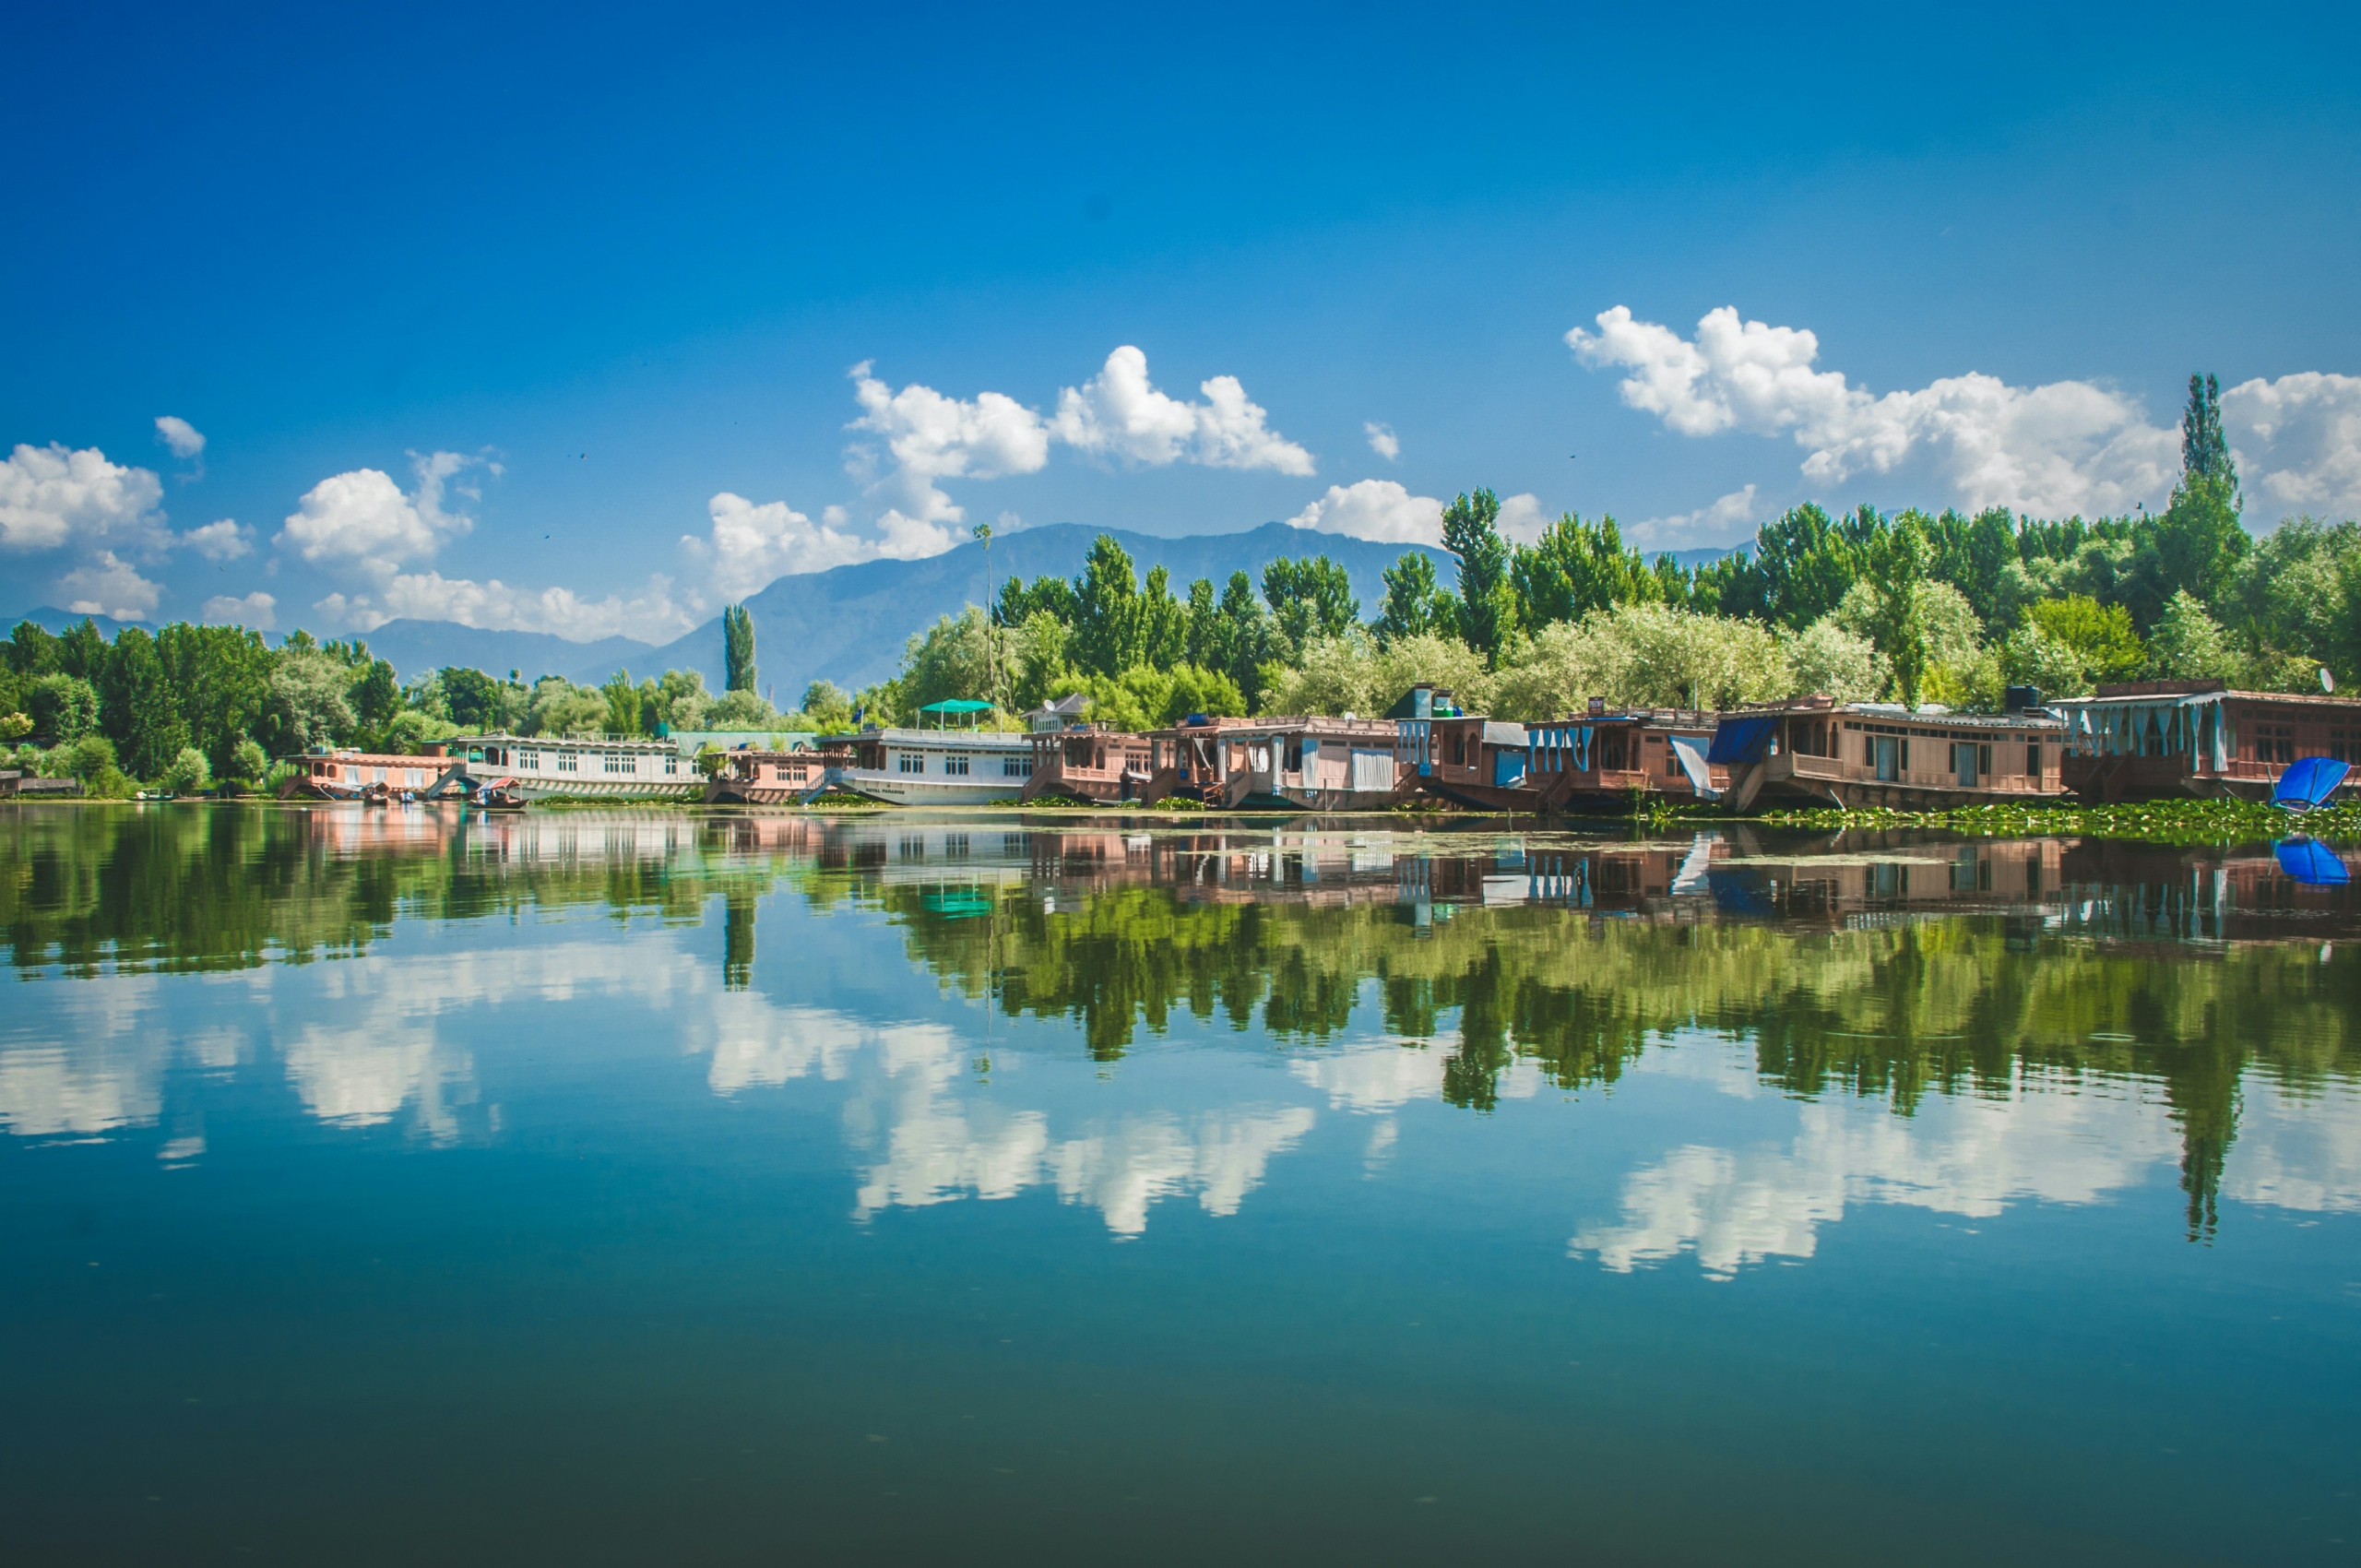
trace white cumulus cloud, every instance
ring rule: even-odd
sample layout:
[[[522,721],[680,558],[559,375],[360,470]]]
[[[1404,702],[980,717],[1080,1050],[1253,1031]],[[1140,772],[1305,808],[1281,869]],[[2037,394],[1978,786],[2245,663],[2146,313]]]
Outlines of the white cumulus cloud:
[[[1618,389],[1627,406],[1655,415],[1676,434],[1699,437],[1733,430],[1766,436],[1790,436],[1805,452],[1803,477],[1823,493],[1863,473],[1887,473],[1906,463],[1926,463],[1965,507],[1999,505],[2039,516],[2116,514],[2165,501],[2180,471],[2178,427],[2153,422],[2138,398],[2088,381],[2067,380],[2024,388],[1979,372],[1937,379],[1923,389],[1872,394],[1836,371],[1816,369],[1819,343],[1811,330],[1742,320],[1734,306],[1709,311],[1691,339],[1618,305],[1596,317],[1596,332],[1574,327],[1565,339],[1582,363],[1627,371]],[[2361,378],[2301,372],[2273,381],[2250,380],[2223,393],[2224,422],[2249,493],[2272,512],[2361,510]]]
[[[1757,486],[1750,482],[1738,491],[1724,494],[1708,505],[1688,513],[1644,519],[1630,528],[1627,538],[1633,545],[1668,550],[1739,543],[1751,536],[1758,515],[1756,503]]]
[[[898,549],[914,554],[936,553],[956,541],[945,525],[962,522],[965,513],[934,481],[946,478],[989,479],[1038,471],[1047,464],[1050,437],[1039,415],[1006,395],[989,391],[967,402],[913,383],[896,392],[871,374],[867,361],[852,368],[857,398],[865,412],[848,427],[882,437],[892,466],[868,488],[889,504],[882,526],[899,540]],[[859,445],[850,455],[857,478],[874,475],[879,466],[874,450]]]
[[[1142,350],[1126,344],[1111,351],[1098,375],[1077,388],[1063,388],[1050,430],[1059,440],[1081,451],[1145,466],[1161,466],[1183,460],[1216,468],[1265,469],[1290,475],[1310,476],[1315,469],[1310,452],[1267,428],[1267,411],[1249,399],[1237,377],[1218,374],[1199,385],[1205,402],[1189,404],[1159,391],[1149,382],[1146,357]]]
[[[202,607],[202,618],[208,625],[236,625],[257,630],[269,630],[274,626],[277,600],[273,595],[257,590],[243,596],[218,595],[208,599]]]
[[[0,468],[0,549],[27,552],[50,550],[69,544],[98,550],[113,548],[160,549],[166,541],[160,480],[152,470],[112,463],[97,447],[77,450],[53,443],[43,448],[19,443]]]
[[[1395,481],[1370,479],[1347,486],[1331,485],[1324,495],[1287,520],[1291,527],[1379,541],[1441,546],[1443,503],[1432,497],[1415,495]]]
[[[1501,498],[1496,527],[1501,535],[1512,542],[1529,545],[1536,542],[1552,520],[1535,495],[1527,493]]]
[[[2253,379],[2222,392],[2224,425],[2249,494],[2260,497],[2276,513],[2308,512],[2345,518],[2361,514],[2361,377],[2309,372],[2287,374],[2273,382]]]
[[[178,542],[209,560],[224,562],[251,553],[253,530],[226,517],[186,532],[179,537]]]
[[[159,417],[154,421],[159,438],[177,458],[186,459],[200,457],[207,444],[206,437],[186,421],[176,416],[167,415]]]
[[[308,563],[357,569],[374,578],[389,581],[405,564],[433,556],[445,541],[473,528],[470,517],[443,510],[445,482],[455,474],[481,459],[440,450],[428,456],[413,456],[414,491],[406,494],[386,473],[371,468],[353,470],[325,479],[300,499],[298,511],[289,516],[277,542],[293,546]]]
[[[332,621],[364,633],[397,618],[448,621],[481,629],[540,632],[582,643],[617,635],[652,642],[669,641],[694,627],[700,616],[675,598],[670,577],[654,574],[637,594],[588,599],[564,587],[528,588],[509,586],[495,578],[481,582],[428,572],[397,574],[374,593],[333,593],[314,606]]]
[[[119,558],[113,551],[101,551],[88,562],[64,575],[57,583],[66,598],[65,608],[74,613],[103,615],[121,620],[142,620],[154,612],[161,592],[158,585],[143,577],[134,566]]]
[[[1400,443],[1396,434],[1389,424],[1365,421],[1364,430],[1372,451],[1390,461],[1397,460],[1400,453]]]
[[[872,534],[857,529],[841,506],[825,507],[817,521],[781,501],[760,504],[724,491],[709,500],[710,529],[708,538],[682,535],[682,545],[693,557],[707,564],[714,591],[724,599],[742,599],[781,576],[814,572],[872,559],[919,559],[951,548],[957,539],[946,529],[918,521],[890,507]]]

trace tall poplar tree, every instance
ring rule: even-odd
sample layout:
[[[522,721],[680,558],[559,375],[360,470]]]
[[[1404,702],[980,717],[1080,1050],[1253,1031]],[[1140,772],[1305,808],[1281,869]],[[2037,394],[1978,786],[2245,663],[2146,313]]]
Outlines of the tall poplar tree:
[[[756,688],[757,674],[754,632],[749,612],[742,603],[725,607],[723,618],[726,667],[725,690],[753,692]]]

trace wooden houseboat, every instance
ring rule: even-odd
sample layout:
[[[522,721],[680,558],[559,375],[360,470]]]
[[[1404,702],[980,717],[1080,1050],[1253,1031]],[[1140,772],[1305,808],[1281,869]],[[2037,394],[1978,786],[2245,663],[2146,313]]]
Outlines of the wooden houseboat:
[[[1740,814],[1760,805],[1938,809],[1995,802],[2052,800],[2061,795],[2063,721],[2034,707],[1995,716],[1904,708],[1899,704],[1842,704],[1817,695],[1722,713],[1708,757],[1709,765],[1728,769],[1727,805]]]
[[[672,740],[638,736],[523,737],[501,732],[452,739],[440,744],[447,772],[431,787],[436,796],[474,800],[486,787],[512,789],[526,799],[589,796],[626,799],[694,799],[701,792],[704,782]]]
[[[293,760],[300,771],[279,788],[282,796],[339,801],[390,800],[424,797],[453,769],[452,758],[437,754],[374,754],[353,750],[308,754]]]
[[[844,775],[857,765],[856,747],[848,741],[831,741],[819,745],[797,747],[783,751],[743,748],[718,754],[718,763],[705,788],[704,801],[708,804],[787,805],[805,803],[828,790],[845,789]]]
[[[1156,744],[1148,736],[1109,730],[1100,725],[1077,725],[1056,731],[1038,730],[1026,737],[1032,748],[1032,769],[1020,798],[1028,802],[1045,797],[1070,797],[1095,802],[1147,803],[1171,793],[1172,778],[1158,780],[1154,764]]]
[[[2288,766],[2304,757],[2323,757],[2361,766],[2361,698],[2232,690],[2217,682],[2148,682],[2102,685],[2093,697],[2058,700],[2050,705],[2065,720],[2063,773],[2064,786],[2084,799],[2104,802],[2178,798],[2242,798],[2267,801]],[[2349,773],[2335,796],[2352,800],[2360,787]]]
[[[1218,808],[1340,811],[1380,809],[1399,802],[1403,792],[1395,725],[1390,721],[1318,717],[1207,719],[1148,732],[1150,778],[1140,796],[1150,801],[1168,793],[1183,793]]]
[[[1579,814],[1623,810],[1635,790],[1678,800],[1714,800],[1727,781],[1726,770],[1711,767],[1705,760],[1716,722],[1713,714],[1667,708],[1608,712],[1601,702],[1584,716],[1525,725],[1429,707],[1428,689],[1416,687],[1396,708],[1397,754],[1406,777],[1431,794],[1477,810]],[[1448,699],[1448,692],[1433,692],[1430,699]]]

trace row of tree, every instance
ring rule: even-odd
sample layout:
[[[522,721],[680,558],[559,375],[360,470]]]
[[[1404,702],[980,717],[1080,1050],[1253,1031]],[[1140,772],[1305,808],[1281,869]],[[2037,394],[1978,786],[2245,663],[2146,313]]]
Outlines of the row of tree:
[[[1168,722],[1184,712],[1375,712],[1415,679],[1452,685],[1467,703],[1516,719],[1564,714],[1595,695],[1615,702],[1714,707],[1809,692],[1990,709],[2013,682],[2062,696],[2136,677],[2222,679],[2250,689],[2315,689],[2324,669],[2348,683],[2361,677],[2361,527],[2296,518],[2260,540],[2248,535],[2213,377],[2192,377],[2184,422],[2184,473],[2162,513],[2047,522],[1994,510],[1881,513],[1867,505],[1841,517],[1804,504],[1762,528],[1751,548],[1693,569],[1628,545],[1614,519],[1564,515],[1528,544],[1501,535],[1498,497],[1482,488],[1454,498],[1442,516],[1442,541],[1455,577],[1447,587],[1428,552],[1406,552],[1384,573],[1382,600],[1366,624],[1345,571],[1324,556],[1270,563],[1258,582],[1242,571],[1177,592],[1162,566],[1140,577],[1120,544],[1101,535],[1078,576],[1009,580],[988,614],[974,608],[911,638],[896,679],[860,694],[863,711],[905,720],[926,702],[987,693],[1011,716],[1063,691],[1087,695],[1095,716],[1125,726]]]
[[[1501,535],[1497,497],[1482,488],[1454,498],[1442,517],[1450,585],[1427,552],[1406,552],[1384,573],[1382,600],[1366,622],[1345,569],[1325,556],[1283,560],[1178,590],[1161,565],[1142,576],[1117,540],[1100,535],[1075,577],[1011,578],[988,610],[973,606],[911,637],[896,676],[851,695],[819,682],[785,715],[757,694],[753,621],[737,604],[723,615],[727,690],[716,697],[693,670],[636,681],[622,671],[599,686],[447,666],[406,685],[359,640],[323,643],[298,630],[274,648],[254,631],[183,624],[104,637],[88,620],[56,636],[28,622],[0,649],[0,741],[19,745],[18,766],[74,773],[102,791],[149,779],[190,789],[211,778],[262,782],[272,760],[326,745],[404,752],[456,733],[504,731],[530,735],[702,731],[839,732],[863,722],[908,723],[942,698],[989,696],[1005,724],[1046,701],[1078,692],[1096,719],[1126,729],[1162,725],[1189,713],[1380,713],[1416,680],[1451,686],[1470,707],[1528,719],[1577,711],[1594,695],[1617,703],[1715,707],[1804,692],[1991,708],[2012,682],[2064,696],[2131,677],[2216,678],[2254,689],[2313,689],[2324,669],[2349,685],[2361,678],[2361,526],[2296,518],[2260,540],[2248,535],[2212,378],[2193,378],[2184,422],[2184,473],[2163,512],[2090,521],[1859,508],[1840,517],[1805,504],[1762,529],[1752,548],[1692,570],[1628,545],[1613,519],[1563,516],[1528,544]]]

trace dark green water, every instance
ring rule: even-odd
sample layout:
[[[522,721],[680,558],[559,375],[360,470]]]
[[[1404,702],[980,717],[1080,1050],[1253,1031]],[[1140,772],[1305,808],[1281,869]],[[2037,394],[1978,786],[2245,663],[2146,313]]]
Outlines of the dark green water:
[[[520,818],[173,807],[0,809],[0,919],[15,983],[0,1017],[0,1557],[9,1562],[2350,1562],[2361,1538],[2361,902],[2272,851],[1728,834],[1664,842],[1406,831],[1392,822],[1103,831],[1006,820],[529,814]]]

